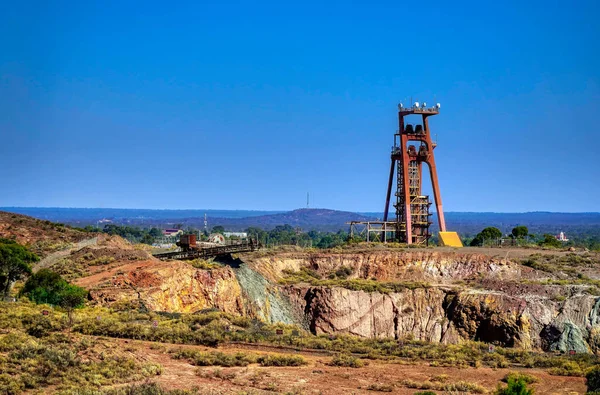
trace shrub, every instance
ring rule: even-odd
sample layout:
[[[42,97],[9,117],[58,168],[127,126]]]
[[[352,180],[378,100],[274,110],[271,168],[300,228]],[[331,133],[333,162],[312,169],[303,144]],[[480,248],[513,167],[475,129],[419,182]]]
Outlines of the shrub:
[[[154,376],[161,375],[163,372],[162,366],[158,364],[150,363],[149,363],[142,366],[142,371],[145,377],[146,376]]]
[[[334,274],[334,278],[336,277],[341,279],[345,279],[353,273],[353,269],[352,268],[348,266],[343,265],[337,269],[333,274]]]
[[[232,354],[225,354],[221,352],[201,352],[193,350],[185,350],[182,349],[172,352],[172,357],[175,359],[186,359],[196,366],[220,366],[225,367],[242,366],[246,366],[256,361],[256,357],[251,354],[240,353]]]
[[[141,384],[133,384],[123,388],[106,390],[99,392],[96,390],[80,391],[75,392],[79,395],[152,395],[194,395],[200,393],[196,390],[167,390],[155,383],[150,382],[146,382]]]
[[[258,358],[257,362],[264,366],[301,366],[307,364],[303,357],[296,355],[265,355]]]
[[[221,264],[216,262],[208,261],[201,259],[195,259],[187,262],[195,268],[203,270],[210,270],[222,268],[224,266]]]
[[[600,391],[600,366],[596,366],[592,368],[587,371],[586,376],[586,380],[587,388],[589,392],[596,391]]]
[[[506,375],[505,375],[502,381],[506,383],[511,380],[511,379],[516,380],[522,379],[526,384],[532,384],[538,382],[538,379],[535,377],[524,373],[518,372],[510,372]]]
[[[420,382],[413,381],[408,379],[402,381],[401,384],[409,388],[415,388],[428,390],[432,389],[432,390],[452,392],[456,391],[460,392],[481,393],[486,393],[485,388],[475,383],[468,382],[464,381],[460,381],[455,383],[448,383],[428,381]]]
[[[449,377],[447,374],[443,374],[432,377],[430,380],[433,382],[437,382],[444,383],[448,381]]]
[[[429,288],[430,284],[423,282],[414,281],[392,282],[382,282],[374,280],[357,278],[353,279],[337,278],[334,272],[329,277],[329,279],[324,280],[308,275],[302,270],[297,272],[284,271],[285,277],[279,281],[280,284],[287,285],[303,282],[307,282],[314,286],[335,287],[340,287],[356,291],[387,293],[404,291],[406,289]]]
[[[444,386],[444,390],[449,391],[469,392],[473,393],[477,393],[481,394],[486,392],[485,388],[475,383],[468,382],[464,381],[460,381],[456,383],[447,384]]]
[[[358,358],[348,354],[340,354],[332,358],[332,360],[327,364],[331,366],[346,367],[359,368],[364,366],[365,362]]]
[[[18,380],[15,380],[11,375],[2,373],[4,374],[0,374],[0,393],[10,395],[17,394],[21,393],[24,388],[24,384]]]
[[[393,390],[393,385],[385,384],[370,384],[367,388],[367,390],[383,392],[392,392]]]
[[[23,327],[28,335],[33,336],[39,338],[46,336],[53,332],[59,331],[65,328],[61,324],[48,318],[48,317],[40,315],[33,316],[27,316],[23,317],[22,322]]]
[[[503,388],[498,388],[495,394],[498,395],[533,395],[534,393],[533,389],[528,389],[527,384],[523,378],[514,378],[512,377],[508,379],[508,383],[507,387]]]
[[[548,372],[552,375],[563,376],[583,376],[583,372],[579,364],[574,361],[566,361],[560,366],[551,368]]]

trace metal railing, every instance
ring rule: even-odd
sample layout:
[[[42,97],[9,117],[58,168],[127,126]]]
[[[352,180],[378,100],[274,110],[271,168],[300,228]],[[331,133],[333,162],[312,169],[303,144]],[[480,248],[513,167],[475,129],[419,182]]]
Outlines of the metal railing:
[[[200,258],[205,259],[218,256],[231,254],[232,253],[251,252],[256,250],[260,247],[259,244],[250,239],[239,243],[197,248],[185,251],[184,250],[153,254],[153,256],[161,260],[187,260]]]

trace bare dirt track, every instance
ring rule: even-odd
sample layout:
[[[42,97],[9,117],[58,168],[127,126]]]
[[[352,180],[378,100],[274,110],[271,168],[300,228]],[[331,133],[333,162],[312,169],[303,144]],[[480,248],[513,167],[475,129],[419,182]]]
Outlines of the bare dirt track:
[[[207,347],[170,345],[142,341],[114,340],[122,349],[128,350],[136,358],[148,362],[159,363],[163,368],[162,374],[153,380],[168,389],[190,389],[196,387],[203,393],[221,394],[254,393],[341,394],[360,394],[375,393],[369,386],[386,386],[395,394],[411,395],[420,390],[413,388],[408,388],[403,384],[403,380],[411,380],[415,382],[425,382],[437,376],[447,375],[447,384],[463,381],[480,385],[491,393],[507,373],[517,369],[465,368],[432,367],[425,363],[405,364],[370,361],[367,366],[360,368],[333,367],[326,364],[331,358],[327,356],[318,356],[311,353],[295,352],[309,363],[304,367],[262,367],[256,364],[245,367],[196,367],[183,360],[172,359],[166,351],[170,349],[182,348],[203,351],[216,351]],[[523,372],[535,377],[539,380],[533,386],[537,394],[559,395],[566,394],[584,394],[586,389],[584,377],[573,377],[553,376],[541,369],[522,369]],[[237,346],[227,346],[217,350],[226,353],[242,352],[246,353],[267,354],[271,352]]]

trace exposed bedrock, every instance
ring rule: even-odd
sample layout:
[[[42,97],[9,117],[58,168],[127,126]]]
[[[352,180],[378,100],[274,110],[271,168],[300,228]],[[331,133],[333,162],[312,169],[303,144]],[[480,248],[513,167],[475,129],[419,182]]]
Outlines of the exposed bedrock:
[[[514,280],[529,276],[533,272],[531,268],[515,264],[508,260],[493,258],[480,254],[464,254],[423,249],[411,251],[366,251],[358,253],[287,253],[258,257],[249,256],[247,262],[254,266],[266,277],[276,280],[282,277],[285,271],[298,271],[302,266],[307,266],[324,275],[330,273],[343,266],[353,268],[353,274],[348,278],[361,278],[368,279],[373,278],[383,281],[428,281],[434,283],[446,283],[482,275],[487,277],[505,280]]]
[[[90,290],[91,297],[100,304],[111,305],[122,303],[139,304],[151,310],[156,311],[191,313],[210,308],[215,308],[229,313],[241,315],[246,313],[246,306],[242,296],[242,291],[233,270],[229,267],[215,270],[199,270],[186,263],[177,261],[169,262],[162,262],[152,260],[118,267],[111,272],[105,272],[97,276],[95,287]],[[81,285],[88,285],[90,278],[84,278],[78,281]]]
[[[299,324],[316,334],[345,333],[366,337],[406,337],[435,342],[454,343],[469,339],[531,349],[591,352],[600,352],[600,297],[589,294],[586,286],[546,285],[538,281],[549,277],[548,273],[540,272],[506,259],[491,258],[483,255],[440,252],[430,249],[409,251],[366,251],[358,253],[309,253],[249,254],[241,257],[242,261],[232,267],[209,270],[196,269],[184,262],[160,262],[153,259],[116,265],[110,270],[82,278],[77,282],[91,289],[91,295],[99,303],[138,302],[150,309],[175,312],[194,312],[207,308],[216,308],[234,314],[254,316],[266,321]],[[390,282],[416,281],[428,283],[428,287],[415,285],[397,292],[384,293],[353,290],[337,286],[323,286],[300,283],[285,286],[277,283],[289,273],[308,267],[325,278],[343,266],[352,268],[350,279],[373,279]]]
[[[313,333],[345,333],[368,337],[401,337],[411,336],[417,339],[445,343],[453,343],[468,339],[524,348],[584,352],[598,352],[600,344],[600,298],[586,293],[587,286],[556,286],[524,281],[548,279],[548,273],[540,272],[505,259],[491,258],[484,255],[417,250],[412,251],[394,251],[350,253],[284,254],[253,259],[249,263],[273,281],[283,277],[286,271],[297,271],[304,267],[309,267],[324,277],[343,266],[351,267],[353,271],[349,278],[376,279],[382,281],[426,281],[430,286],[386,294],[304,284],[289,285],[284,287],[293,305],[304,313],[305,322]],[[478,280],[476,289],[464,284],[464,280]]]
[[[453,343],[469,339],[528,349],[537,349],[585,352],[598,351],[600,329],[598,311],[600,298],[589,295],[580,294],[562,304],[558,304],[548,299],[525,296],[513,296],[498,292],[489,292],[472,290],[458,291],[442,287],[422,288],[386,294],[356,291],[340,288],[294,286],[285,287],[293,303],[303,308],[310,330],[315,334],[332,333],[346,333],[366,337],[391,337],[400,338],[411,336],[416,339],[444,343]]]

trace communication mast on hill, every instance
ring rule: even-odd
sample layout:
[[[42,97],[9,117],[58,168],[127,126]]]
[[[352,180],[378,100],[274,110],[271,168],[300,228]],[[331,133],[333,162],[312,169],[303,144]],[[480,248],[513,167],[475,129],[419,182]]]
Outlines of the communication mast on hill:
[[[442,205],[441,195],[438,180],[434,154],[437,143],[432,142],[428,118],[439,113],[440,104],[428,107],[426,103],[415,101],[411,107],[406,107],[402,104],[398,104],[398,130],[394,135],[394,143],[391,153],[391,162],[383,221],[374,221],[364,222],[354,221],[350,223],[352,236],[356,225],[364,226],[363,233],[366,229],[367,242],[371,240],[371,233],[375,233],[373,239],[381,238],[385,242],[388,238],[387,234],[391,232],[392,238],[396,241],[409,244],[427,244],[431,236],[430,229],[432,213],[430,211],[431,202],[429,196],[422,194],[422,180],[423,164],[427,164],[429,170],[439,225],[441,245],[462,247],[462,243],[456,232],[447,232]],[[396,174],[396,201],[394,205],[396,216],[394,220],[388,221],[389,207],[395,172]],[[407,123],[405,118],[410,115],[420,116],[422,123],[414,125]]]

